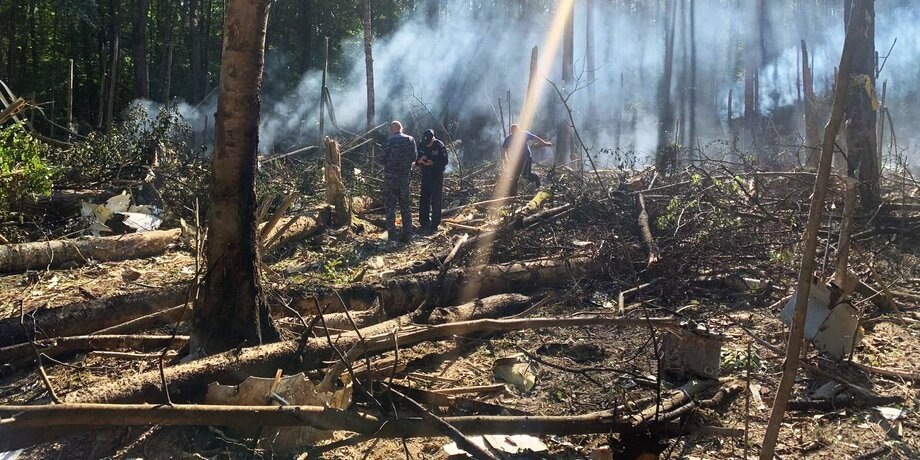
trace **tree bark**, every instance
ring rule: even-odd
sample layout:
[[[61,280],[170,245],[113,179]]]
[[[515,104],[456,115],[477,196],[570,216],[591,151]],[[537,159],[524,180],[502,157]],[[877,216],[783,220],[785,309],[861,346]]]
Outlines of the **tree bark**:
[[[309,70],[311,63],[314,32],[315,26],[314,21],[313,4],[313,0],[301,0],[299,13],[300,17],[298,23],[300,27],[300,42],[301,50],[299,58],[299,71],[301,76]]]
[[[181,233],[180,229],[152,231],[115,236],[27,243],[0,246],[0,273],[19,273],[34,269],[56,268],[68,263],[81,263],[91,259],[98,261],[117,261],[148,257],[161,254],[167,250],[169,245],[177,241]]]
[[[810,168],[817,168],[819,160],[819,153],[820,144],[819,111],[817,97],[814,91],[813,74],[813,70],[810,66],[809,55],[806,43],[803,39],[801,43],[802,55],[802,75],[804,98],[805,140],[806,154],[806,166]]]
[[[674,164],[676,152],[672,152],[670,146],[671,133],[673,132],[674,117],[671,96],[671,90],[673,71],[673,62],[676,16],[675,6],[673,0],[666,0],[665,8],[664,33],[664,51],[663,70],[657,94],[658,104],[658,137],[656,153],[656,165],[661,173],[666,171]]]
[[[106,133],[111,133],[113,122],[114,124],[114,105],[118,81],[117,77],[119,56],[120,51],[119,46],[119,39],[118,26],[117,23],[113,26],[113,44],[111,68],[109,78],[108,95],[106,103],[106,110],[105,123]]]
[[[215,147],[210,185],[210,206],[208,214],[208,235],[206,250],[208,273],[201,300],[194,311],[190,348],[192,354],[212,354],[245,344],[255,345],[279,339],[271,320],[259,280],[259,241],[257,236],[255,180],[257,165],[258,131],[264,50],[269,7],[269,0],[229,0],[227,4],[219,94],[215,130]]]
[[[59,404],[36,406],[0,406],[0,417],[15,418],[15,422],[0,427],[0,449],[11,450],[25,447],[62,436],[103,426],[147,425],[207,425],[226,426],[234,423],[255,426],[311,426],[321,430],[349,431],[381,438],[432,437],[444,435],[442,429],[422,418],[404,416],[397,419],[382,418],[366,411],[346,411],[317,406],[236,406],[93,404]],[[719,383],[692,381],[667,398],[669,411],[659,415],[656,405],[638,414],[628,415],[609,410],[578,415],[542,416],[510,415],[482,415],[442,417],[443,421],[467,435],[516,433],[538,435],[570,435],[600,433],[654,433],[679,436],[691,430],[683,423],[676,426],[669,421],[687,414],[698,405],[693,401]],[[737,391],[737,385],[716,395]]]
[[[341,174],[341,156],[338,144],[334,139],[326,138],[324,153],[325,158],[324,165],[325,196],[327,204],[333,207],[332,220],[333,226],[337,228],[343,227],[351,225],[351,208]]]
[[[563,95],[567,95],[574,90],[574,2],[569,2],[563,35],[562,56],[562,76],[563,86],[562,91]],[[563,110],[557,121],[557,138],[555,144],[555,165],[560,166],[570,162],[573,149],[574,139],[572,128],[567,116]]]
[[[207,384],[215,381],[227,384],[237,384],[247,376],[271,376],[280,368],[289,372],[325,368],[328,362],[337,360],[336,352],[328,343],[326,337],[316,337],[305,341],[293,340],[229,351],[165,368],[165,376],[172,394],[182,401],[194,401],[204,395]],[[358,350],[353,347],[361,342],[354,331],[332,336],[331,340],[339,350],[356,350],[363,356],[372,356],[391,351],[396,344],[402,349],[426,342],[446,340],[454,337],[482,333],[547,328],[608,326],[672,328],[678,326],[674,320],[657,318],[616,318],[586,316],[573,318],[482,319],[422,327],[403,328],[394,336],[391,328],[376,325],[360,330],[365,344]],[[65,402],[97,403],[158,402],[164,401],[159,370],[153,370],[101,385],[97,385],[72,392],[64,397]],[[402,319],[406,326],[412,322]],[[372,334],[384,330],[380,336]]]
[[[539,289],[571,285],[574,280],[595,270],[599,264],[592,258],[582,257],[561,261],[547,260],[490,265],[448,270],[441,283],[438,272],[429,272],[413,275],[393,278],[376,285],[357,283],[338,289],[304,289],[299,293],[293,289],[287,292],[292,299],[291,306],[304,314],[314,314],[324,309],[326,313],[344,312],[343,301],[351,311],[380,308],[388,318],[392,318],[411,312],[433,295],[435,305],[454,305],[502,293],[531,291]]]
[[[0,346],[8,346],[25,342],[29,340],[26,329],[30,331],[34,328],[39,334],[35,339],[85,335],[184,303],[188,295],[189,287],[182,285],[159,287],[152,296],[150,291],[144,291],[88,301],[74,302],[60,307],[39,309],[29,313],[24,317],[25,329],[21,326],[19,316],[0,320]]]
[[[690,58],[689,89],[688,139],[689,137],[690,157],[691,161],[696,160],[697,133],[696,120],[697,80],[697,55],[695,22],[695,0],[690,0],[689,7]]]
[[[836,84],[831,117],[825,129],[821,155],[805,233],[803,237],[803,254],[799,272],[792,324],[787,344],[782,376],[776,395],[760,453],[760,460],[772,460],[782,421],[800,363],[800,358],[809,298],[814,268],[818,233],[820,229],[835,145],[836,134],[842,125],[849,94],[848,85],[844,78]],[[839,67],[841,76],[849,75],[851,71],[852,54],[858,34],[854,20],[848,27]]]
[[[855,33],[850,72],[845,74],[841,72],[843,84],[849,87],[849,94],[845,125],[846,134],[848,175],[858,179],[860,188],[861,204],[868,209],[873,209],[881,203],[880,178],[879,164],[876,158],[877,152],[877,114],[875,106],[878,102],[875,95],[876,71],[875,32],[875,15],[874,0],[848,0],[846,4],[850,20]]]
[[[134,68],[134,80],[135,98],[149,99],[149,76],[146,39],[147,17],[150,4],[150,0],[135,0],[135,7],[133,27],[133,38],[132,57]]]
[[[362,16],[363,22],[364,43],[366,78],[367,104],[366,123],[366,130],[369,131],[375,127],[375,101],[374,74],[372,44],[373,39],[371,18],[371,0],[363,0],[363,12]],[[375,142],[369,142],[369,154],[373,159]]]
[[[190,94],[192,101],[197,103],[201,98],[200,90],[201,72],[201,54],[200,37],[198,23],[199,0],[188,0],[188,15],[187,22],[189,42],[190,84]]]
[[[87,336],[65,337],[36,341],[35,346],[41,354],[54,358],[69,354],[100,350],[117,350],[121,349],[145,351],[152,351],[162,349],[172,345],[174,349],[181,347],[187,340],[187,336],[178,336],[174,338],[169,335],[93,335]],[[31,343],[23,343],[7,347],[0,348],[0,362],[4,363],[5,369],[0,369],[0,373],[6,370],[17,370],[29,366],[35,359],[35,352]]]

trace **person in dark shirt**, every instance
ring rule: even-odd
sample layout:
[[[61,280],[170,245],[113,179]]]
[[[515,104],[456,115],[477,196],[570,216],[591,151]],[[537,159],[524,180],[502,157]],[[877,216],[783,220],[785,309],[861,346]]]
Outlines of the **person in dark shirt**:
[[[403,133],[403,125],[398,121],[392,121],[389,127],[390,135],[383,146],[384,181],[383,188],[386,213],[386,223],[389,242],[410,240],[413,232],[410,204],[410,189],[411,169],[417,148],[414,138]],[[397,205],[399,209],[402,221],[402,229],[401,236],[397,234],[395,220]]]
[[[528,131],[521,130],[518,124],[513,124],[510,128],[510,134],[504,140],[502,144],[503,154],[503,160],[506,168],[511,168],[511,177],[513,181],[512,192],[516,193],[518,177],[523,177],[537,186],[540,187],[540,178],[532,170],[532,161],[531,142],[537,142],[541,147],[552,146],[553,144]],[[512,152],[514,141],[520,142],[521,146],[518,151]]]
[[[420,210],[419,220],[422,233],[434,233],[440,224],[442,207],[443,178],[445,169],[448,163],[448,153],[444,143],[436,138],[433,129],[427,129],[422,138],[422,142],[418,144],[416,161],[416,165],[420,167],[422,176],[421,183],[421,190],[419,206]]]

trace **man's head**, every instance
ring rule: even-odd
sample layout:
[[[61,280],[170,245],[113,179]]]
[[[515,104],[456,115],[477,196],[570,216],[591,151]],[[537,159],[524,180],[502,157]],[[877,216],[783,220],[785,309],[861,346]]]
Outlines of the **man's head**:
[[[520,128],[518,124],[512,124],[510,127],[510,132],[512,135],[517,133],[518,132]]]
[[[403,130],[403,126],[401,122],[396,120],[395,120],[391,122],[389,126],[389,130],[391,134],[398,134],[402,132]]]
[[[427,129],[423,134],[423,138],[425,145],[431,145],[435,139],[435,134],[433,130],[431,129]]]

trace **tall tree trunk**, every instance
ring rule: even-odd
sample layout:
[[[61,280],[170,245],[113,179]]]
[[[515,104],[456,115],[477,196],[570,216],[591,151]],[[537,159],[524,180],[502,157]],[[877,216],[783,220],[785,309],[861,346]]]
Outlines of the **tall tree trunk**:
[[[187,22],[189,42],[190,64],[190,94],[192,101],[196,103],[200,101],[201,97],[200,91],[202,87],[200,83],[201,81],[201,50],[198,20],[199,0],[188,0],[188,17]]]
[[[299,58],[299,72],[301,76],[309,69],[311,63],[314,32],[315,26],[313,12],[313,0],[301,0],[300,5],[300,19],[298,23],[300,27],[300,34],[301,50]]]
[[[745,63],[744,96],[744,119],[749,128],[753,129],[753,123],[757,113],[757,99],[756,76],[759,70],[762,57],[760,52],[762,48],[758,42],[756,32],[748,30],[744,35],[745,43],[744,47]],[[753,5],[746,5],[749,9],[752,19],[757,16],[760,9]],[[752,22],[760,25],[760,20]]]
[[[690,158],[692,162],[696,159],[695,147],[697,142],[696,137],[696,109],[697,87],[697,55],[695,25],[695,0],[690,0],[689,7],[690,52],[689,101],[688,130],[690,143],[689,144],[691,151]]]
[[[365,56],[366,78],[367,103],[366,122],[367,131],[371,129],[375,126],[375,102],[374,75],[372,45],[373,37],[372,33],[371,12],[371,0],[363,0],[363,16],[364,48]],[[373,158],[374,150],[374,143],[370,142],[369,153]]]
[[[17,20],[18,6],[17,2],[13,2],[10,7],[8,15],[8,26],[6,35],[7,41],[7,49],[6,64],[7,74],[10,78],[9,84],[14,86],[18,82],[17,73],[14,68],[15,58],[14,49],[15,51],[16,35],[17,26],[16,28],[15,25]]]
[[[586,0],[585,4],[586,12],[585,26],[586,38],[586,53],[588,104],[588,124],[592,127],[596,125],[596,89],[597,83],[596,79],[595,40],[595,0]]]
[[[224,32],[220,84],[215,131],[215,146],[210,186],[210,202],[206,251],[208,275],[200,303],[194,310],[190,349],[193,354],[209,354],[230,349],[242,344],[253,345],[278,339],[278,334],[271,321],[259,280],[259,258],[256,228],[256,208],[255,179],[257,160],[259,113],[266,32],[270,0],[228,0]]]
[[[819,111],[817,97],[814,91],[813,74],[813,70],[810,65],[808,49],[804,39],[801,43],[802,65],[802,76],[804,103],[805,137],[806,157],[806,165],[810,168],[817,168],[819,156],[820,129],[819,124]]]
[[[135,0],[135,7],[133,27],[133,40],[132,57],[134,68],[134,81],[135,97],[149,99],[149,75],[147,55],[146,34],[147,19],[150,0]]]
[[[875,17],[874,0],[846,0],[846,10],[855,32],[852,66],[848,75],[843,75],[842,81],[849,86],[849,94],[845,127],[848,158],[848,175],[858,178],[862,205],[871,208],[881,203],[879,166],[876,158],[877,150],[877,120],[875,88],[876,73],[875,32]]]
[[[574,2],[571,2],[567,14],[563,35],[562,66],[563,94],[565,95],[574,90]],[[571,157],[573,140],[571,125],[564,107],[560,107],[557,123],[557,136],[554,163],[558,166],[568,163]]]
[[[114,120],[114,105],[118,82],[117,76],[119,56],[120,51],[119,46],[119,40],[118,27],[117,22],[113,29],[114,33],[112,43],[112,58],[107,100],[106,103],[106,119],[105,124],[106,132],[110,134]]]
[[[664,13],[665,19],[663,23],[665,27],[664,36],[665,40],[663,70],[658,90],[658,113],[659,117],[658,128],[658,146],[656,152],[656,165],[662,173],[670,168],[676,159],[672,157],[676,154],[670,146],[670,140],[674,122],[674,117],[671,96],[671,88],[673,72],[673,62],[676,16],[674,1],[666,0]]]

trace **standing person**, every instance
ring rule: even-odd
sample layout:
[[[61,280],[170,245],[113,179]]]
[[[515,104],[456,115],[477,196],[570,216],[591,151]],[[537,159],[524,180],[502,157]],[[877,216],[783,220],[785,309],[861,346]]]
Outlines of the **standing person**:
[[[410,205],[410,188],[411,168],[416,152],[416,143],[413,137],[403,133],[403,127],[400,121],[392,121],[389,126],[390,135],[384,143],[382,161],[384,165],[384,199],[386,211],[386,222],[389,242],[395,242],[401,240],[405,242],[410,240],[413,232]],[[397,235],[395,220],[396,208],[398,204],[402,221],[402,230],[401,235]]]
[[[540,178],[532,170],[532,155],[530,143],[535,141],[539,143],[541,147],[552,146],[553,144],[528,131],[521,130],[518,124],[513,124],[510,128],[510,134],[504,140],[502,144],[503,154],[503,160],[506,168],[511,168],[510,172],[513,185],[511,189],[513,193],[516,193],[518,177],[521,176],[533,183],[538,187],[540,186]],[[515,141],[520,142],[522,145],[517,152],[512,152],[511,149]]]
[[[443,142],[435,138],[435,132],[431,129],[427,129],[423,135],[423,142],[418,145],[416,163],[421,168],[421,190],[419,206],[419,221],[422,233],[428,234],[436,232],[440,222],[442,207],[443,178],[445,169],[448,163],[448,152]]]

